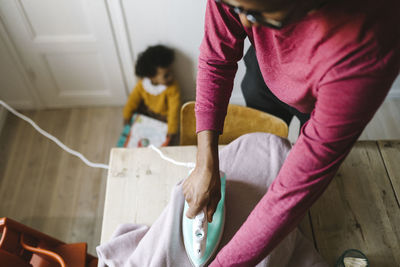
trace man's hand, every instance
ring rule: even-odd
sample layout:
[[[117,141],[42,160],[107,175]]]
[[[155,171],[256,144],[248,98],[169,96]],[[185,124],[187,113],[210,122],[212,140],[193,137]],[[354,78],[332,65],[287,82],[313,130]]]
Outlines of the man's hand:
[[[221,197],[220,184],[220,177],[218,169],[216,172],[205,170],[200,170],[196,168],[191,174],[185,181],[183,185],[183,190],[185,197],[186,201],[188,202],[189,208],[186,214],[187,218],[194,218],[199,212],[205,208],[207,208],[207,217],[209,222],[212,222],[212,217],[216,209],[218,203]]]
[[[198,134],[198,147],[196,167],[183,184],[183,192],[186,200],[189,206],[186,216],[193,219],[200,211],[206,208],[208,221],[211,222],[214,213],[221,197],[221,193],[218,152],[218,133],[213,131],[203,131]]]

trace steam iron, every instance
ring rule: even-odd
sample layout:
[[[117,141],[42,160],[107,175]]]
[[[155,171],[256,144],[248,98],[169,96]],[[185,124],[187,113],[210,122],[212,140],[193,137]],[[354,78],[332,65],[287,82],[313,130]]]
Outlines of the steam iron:
[[[221,198],[218,204],[211,223],[208,223],[206,213],[203,211],[196,215],[194,219],[189,219],[185,215],[189,207],[185,200],[182,223],[182,228],[184,244],[186,252],[193,266],[198,267],[206,266],[206,265],[214,255],[217,249],[222,237],[225,220],[225,190],[226,178],[224,173],[220,172],[221,182]]]

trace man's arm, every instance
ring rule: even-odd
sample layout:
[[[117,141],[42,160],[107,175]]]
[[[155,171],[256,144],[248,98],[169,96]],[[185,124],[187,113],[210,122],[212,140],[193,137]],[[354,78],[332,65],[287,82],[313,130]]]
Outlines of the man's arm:
[[[266,194],[257,205],[239,230],[228,244],[220,251],[215,260],[210,266],[254,266],[269,254],[272,250],[299,222],[310,207],[326,189],[340,165],[348,154],[353,145],[384,99],[399,70],[398,62],[383,69],[377,69],[373,72],[363,75],[358,68],[352,73],[344,74],[335,70],[328,74],[319,89],[317,102],[309,120],[303,127],[299,138],[286,159],[277,177],[271,185]]]
[[[196,116],[196,124],[197,132],[205,130],[214,130],[221,133],[222,131],[230,96],[232,91],[234,78],[237,70],[237,62],[243,57],[243,45],[246,33],[237,16],[234,12],[225,6],[219,4],[212,0],[208,0],[205,18],[205,31],[203,40],[200,47],[196,92],[196,104],[195,108]]]
[[[233,82],[237,67],[237,63],[243,55],[243,44],[245,36],[245,32],[236,14],[228,8],[217,3],[213,0],[208,0],[205,21],[205,34],[200,48],[200,52],[198,69],[195,113],[196,111],[196,130],[198,134],[198,149],[196,167],[183,185],[183,192],[190,207],[187,216],[192,217],[202,208],[206,207],[209,221],[210,221],[220,198],[220,185],[218,151],[218,136],[223,130],[223,126],[229,100],[233,86]]]
[[[218,142],[219,132],[206,130],[198,133],[197,137],[198,143],[198,147],[196,163],[196,167],[189,177],[185,181],[183,185],[183,190],[185,198],[189,205],[189,207],[186,216],[193,219],[205,206],[207,209],[207,217],[209,222],[212,222],[212,217],[215,211],[221,196],[220,187],[219,161],[218,154]]]

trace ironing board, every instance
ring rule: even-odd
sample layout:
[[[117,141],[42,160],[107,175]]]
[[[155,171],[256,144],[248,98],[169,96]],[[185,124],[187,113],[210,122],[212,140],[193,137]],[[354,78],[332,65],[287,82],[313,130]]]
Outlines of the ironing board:
[[[400,239],[398,227],[400,223],[400,165],[400,141],[363,141],[357,143],[342,165],[333,181],[321,198],[315,203],[301,225],[304,234],[313,241],[321,254],[332,266],[340,254],[347,249],[356,248],[367,254],[372,266],[395,266],[400,265]],[[159,215],[168,202],[172,188],[176,183],[187,175],[188,168],[173,165],[163,160],[151,148],[141,148],[129,149],[117,148],[111,150],[110,169],[108,173],[102,230],[101,243],[108,241],[113,232],[119,224],[130,222],[150,225]],[[195,161],[196,146],[185,146],[183,147],[166,147],[161,149],[166,155],[180,161]]]
[[[113,232],[120,223],[129,222],[150,225],[155,221],[169,201],[171,191],[175,184],[187,176],[188,172],[188,168],[174,165],[160,158],[158,154],[153,150],[149,148],[134,148],[130,149],[118,148],[111,149],[110,168],[108,173],[106,193],[101,240],[101,244],[110,239]],[[187,162],[195,162],[196,146],[185,146],[183,147],[164,147],[160,149],[165,155],[178,161]]]

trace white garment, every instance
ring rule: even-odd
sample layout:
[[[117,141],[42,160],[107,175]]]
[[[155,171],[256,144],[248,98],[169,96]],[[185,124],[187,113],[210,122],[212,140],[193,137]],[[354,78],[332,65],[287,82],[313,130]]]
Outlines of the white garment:
[[[167,86],[165,85],[153,85],[150,79],[148,78],[143,78],[142,83],[144,90],[149,93],[153,95],[157,95],[161,94],[165,89],[166,91]]]

